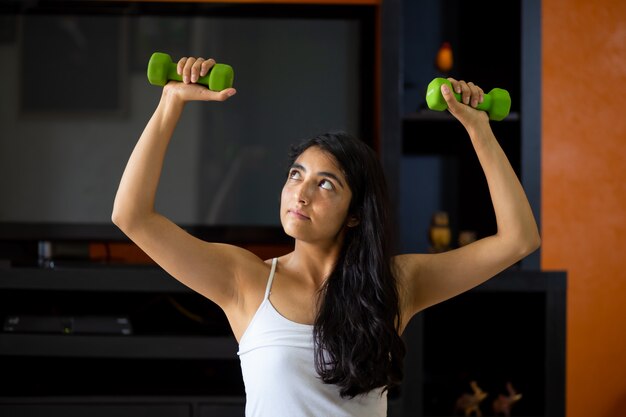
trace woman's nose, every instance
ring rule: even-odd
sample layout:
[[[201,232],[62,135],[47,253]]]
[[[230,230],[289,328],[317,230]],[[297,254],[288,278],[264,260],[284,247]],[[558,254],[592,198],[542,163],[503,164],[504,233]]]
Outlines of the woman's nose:
[[[299,203],[306,205],[310,202],[310,197],[311,193],[310,188],[311,188],[309,184],[305,182],[298,187],[295,192],[295,197]]]

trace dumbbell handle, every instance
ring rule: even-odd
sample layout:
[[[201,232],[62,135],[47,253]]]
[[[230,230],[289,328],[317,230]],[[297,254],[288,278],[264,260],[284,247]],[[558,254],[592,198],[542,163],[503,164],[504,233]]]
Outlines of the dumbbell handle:
[[[494,88],[490,92],[483,95],[483,102],[479,103],[476,108],[487,112],[491,120],[499,121],[503,119],[509,114],[511,103],[510,95],[506,90],[498,88]],[[450,81],[444,78],[439,77],[432,80],[428,86],[426,96],[427,105],[432,110],[443,111],[448,108],[447,104],[441,92],[441,86],[446,83],[452,92],[452,86]],[[462,102],[461,94],[453,92],[454,96],[458,102]]]
[[[221,66],[223,66],[226,64],[220,64],[218,63],[211,67],[209,71],[205,76],[199,77],[196,83],[201,84],[210,88],[210,87],[214,87],[217,92],[223,88],[218,88],[213,86],[212,83],[210,85],[210,79],[211,71],[217,69],[219,70]],[[167,72],[167,76],[168,80],[178,81],[182,82],[182,75],[179,75],[177,71],[177,63],[173,63],[168,65]]]
[[[177,63],[167,64],[167,79],[170,80],[182,82],[182,75],[178,74],[177,69]],[[200,78],[197,81],[197,83],[202,84],[206,86],[208,86],[208,74]]]

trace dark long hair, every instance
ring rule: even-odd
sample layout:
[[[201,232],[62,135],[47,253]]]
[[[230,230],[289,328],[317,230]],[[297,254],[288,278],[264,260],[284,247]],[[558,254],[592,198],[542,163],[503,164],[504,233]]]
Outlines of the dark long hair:
[[[318,312],[314,323],[315,361],[316,369],[323,382],[338,385],[341,396],[351,398],[381,387],[386,390],[400,383],[403,377],[404,343],[398,332],[400,324],[399,300],[395,277],[391,270],[391,242],[390,203],[383,170],[375,152],[363,142],[344,132],[330,132],[305,141],[292,148],[289,167],[308,147],[316,146],[333,156],[338,163],[352,192],[352,197],[349,213],[359,220],[358,225],[348,228],[338,262],[319,293]]]

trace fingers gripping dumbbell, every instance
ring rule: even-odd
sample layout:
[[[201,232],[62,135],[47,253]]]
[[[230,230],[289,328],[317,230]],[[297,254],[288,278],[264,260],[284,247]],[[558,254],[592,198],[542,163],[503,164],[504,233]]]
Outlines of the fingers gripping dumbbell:
[[[148,64],[147,74],[149,82],[154,85],[163,86],[170,80],[178,81],[182,81],[182,76],[177,73],[177,64],[173,62],[171,58],[168,54],[159,52],[154,52],[151,57]],[[210,68],[208,74],[198,79],[197,83],[207,86],[211,91],[220,91],[233,86],[234,72],[230,65],[217,63]]]
[[[499,121],[504,119],[509,113],[511,105],[511,99],[507,90],[495,88],[488,93],[484,95],[483,102],[478,104],[477,109],[486,111],[489,115],[490,120]],[[448,106],[441,92],[441,86],[446,83],[452,92],[453,90],[450,81],[444,78],[439,77],[432,80],[429,84],[427,89],[426,98],[427,105],[431,110],[442,111],[446,110]],[[461,94],[454,93],[455,99],[461,103]]]

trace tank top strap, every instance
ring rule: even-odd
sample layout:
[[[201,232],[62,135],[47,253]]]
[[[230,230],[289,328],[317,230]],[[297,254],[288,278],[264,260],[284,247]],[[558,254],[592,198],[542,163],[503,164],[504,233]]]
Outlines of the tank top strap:
[[[271,288],[276,268],[278,258],[274,258],[273,257],[271,270],[266,289],[265,293],[264,300],[268,299],[271,292]]]

